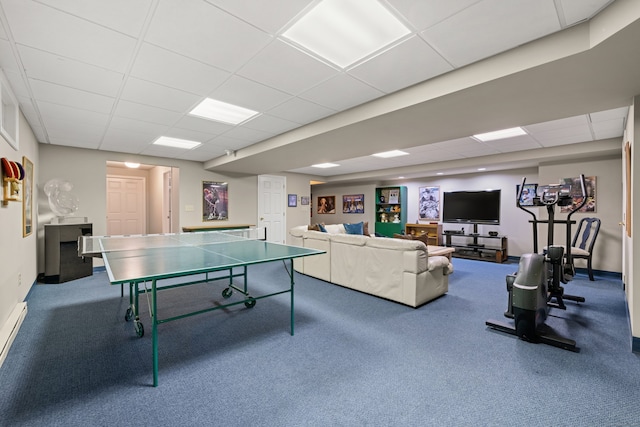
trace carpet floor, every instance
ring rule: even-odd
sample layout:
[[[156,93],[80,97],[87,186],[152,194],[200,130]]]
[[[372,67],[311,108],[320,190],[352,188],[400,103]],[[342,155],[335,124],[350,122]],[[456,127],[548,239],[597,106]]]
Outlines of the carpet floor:
[[[129,298],[120,298],[120,286],[109,286],[106,272],[97,270],[91,277],[56,285],[37,284],[28,297],[28,314],[0,371],[0,426],[164,426],[185,425],[238,426],[498,426],[542,425],[547,426],[639,426],[640,418],[640,356],[631,352],[629,322],[621,280],[599,276],[593,283],[580,274],[566,286],[566,292],[586,297],[585,304],[567,303],[567,310],[552,309],[547,323],[554,330],[577,341],[581,351],[576,353],[541,344],[532,344],[485,327],[486,319],[504,320],[507,298],[504,277],[517,269],[515,262],[500,264],[454,258],[455,272],[450,276],[449,293],[416,309],[297,274],[295,292],[295,336],[290,335],[289,294],[259,300],[253,309],[240,305],[159,325],[159,387],[152,387],[151,329],[146,299],[141,299],[141,318],[147,333],[138,339],[130,322],[123,320]],[[223,286],[206,284],[160,292],[160,318],[222,302]],[[280,262],[249,267],[249,282],[255,295],[287,287],[288,275]]]

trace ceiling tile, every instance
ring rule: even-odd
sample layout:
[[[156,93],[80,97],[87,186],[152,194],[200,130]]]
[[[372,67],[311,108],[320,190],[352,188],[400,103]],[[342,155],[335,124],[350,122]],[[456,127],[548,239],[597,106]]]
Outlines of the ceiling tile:
[[[620,118],[606,121],[599,121],[595,123],[592,123],[592,127],[596,140],[602,139],[623,137],[624,119]]]
[[[297,123],[266,114],[262,114],[251,120],[244,125],[244,127],[261,131],[275,135],[283,133],[287,131],[299,127]]]
[[[283,119],[301,124],[309,123],[335,113],[335,111],[311,102],[298,98],[292,98],[292,99],[270,110],[269,109],[269,114]]]
[[[239,75],[286,92],[295,95],[307,90],[338,73],[338,71],[328,65],[321,62],[301,51],[279,40],[275,40],[238,71]]]
[[[244,20],[269,33],[277,33],[292,19],[312,2],[311,0],[271,0],[267,2],[263,1],[247,0],[205,0],[225,10],[229,13]]]
[[[412,37],[394,48],[386,51],[349,71],[353,75],[384,92],[388,94],[452,70],[452,66],[445,61],[440,55],[419,37]]]
[[[152,4],[152,0],[138,0],[134,1],[126,0],[110,0],[106,2],[102,0],[38,0],[38,2],[87,20],[123,33],[135,37],[139,36],[142,30],[145,19],[150,10]]]
[[[324,82],[301,94],[300,97],[315,103],[337,111],[347,109],[364,103],[384,95],[384,93],[354,78],[347,74],[342,73]]]
[[[132,57],[136,43],[135,39],[100,25],[95,24],[49,7],[32,1],[9,1],[2,4],[7,17],[12,23],[12,33],[17,44],[35,47],[58,55],[119,72],[125,71]]]
[[[227,71],[234,71],[269,43],[272,39],[270,35],[206,2],[200,1],[167,0],[159,3],[152,22],[144,39],[149,42],[211,65],[216,66]],[[233,35],[233,41],[229,40],[229,35]]]
[[[182,113],[171,111],[168,110],[124,100],[120,100],[114,112],[114,116],[141,120],[159,124],[171,125],[177,122],[182,117]]]
[[[201,99],[201,97],[187,92],[131,77],[127,81],[120,97],[125,100],[178,112],[186,112],[193,108]]]
[[[143,150],[156,139],[156,136],[152,134],[145,134],[128,130],[110,127],[107,131],[99,148],[102,150],[123,152],[130,153],[139,153]]]
[[[454,66],[459,67],[499,53],[561,29],[555,8],[553,0],[523,0],[508,2],[501,0],[484,0],[469,7],[422,32],[422,37]]]
[[[200,62],[147,43],[143,43],[131,71],[131,76],[188,92],[204,96],[230,77],[230,73]]]
[[[114,104],[114,98],[96,94],[55,84],[36,80],[30,80],[30,85],[33,91],[33,95],[37,101],[45,101],[54,104],[60,104],[72,107],[106,114],[110,114]]]
[[[18,51],[27,76],[36,80],[41,80],[90,92],[113,97],[116,96],[122,83],[124,75],[119,72],[112,71],[98,66],[88,64],[47,52],[23,46],[18,46]]]
[[[168,130],[169,126],[122,117],[113,117],[110,124],[111,128],[154,135],[163,134]]]
[[[213,135],[219,135],[231,129],[232,126],[223,123],[191,116],[185,115],[173,126],[177,128],[192,130]]]
[[[423,30],[440,22],[474,4],[481,0],[456,0],[438,1],[392,0],[387,1],[400,13],[419,31]]]
[[[562,9],[566,24],[567,25],[573,25],[581,21],[590,18],[609,4],[613,2],[613,0],[560,0],[560,4]]]
[[[39,101],[37,104],[38,108],[45,123],[60,120],[66,121],[70,123],[70,127],[74,123],[82,123],[99,126],[106,126],[109,119],[109,115],[71,107],[58,104],[54,104],[43,101]]]
[[[291,95],[276,89],[242,77],[234,75],[209,94],[209,97],[256,111],[263,112],[291,98]]]

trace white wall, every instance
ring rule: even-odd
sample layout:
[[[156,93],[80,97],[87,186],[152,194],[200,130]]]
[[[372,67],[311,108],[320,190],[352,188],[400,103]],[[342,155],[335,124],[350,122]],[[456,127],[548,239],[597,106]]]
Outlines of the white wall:
[[[29,236],[23,237],[23,207],[21,202],[10,202],[6,205],[0,204],[0,329],[0,350],[4,347],[7,337],[3,332],[12,329],[15,323],[14,314],[19,304],[23,301],[36,280],[38,272],[36,254],[37,243],[35,230],[37,226],[37,200],[34,200],[33,211],[33,224],[34,230]],[[24,155],[34,164],[34,183],[37,182],[40,172],[40,165],[38,147],[35,137],[21,113],[19,123],[19,150],[15,150],[0,135],[0,157],[5,157],[9,160],[22,163]]]
[[[107,161],[133,161],[150,165],[169,166],[179,170],[179,179],[172,184],[179,189],[179,199],[176,203],[179,225],[176,231],[180,231],[182,226],[202,225],[202,181],[228,182],[229,196],[229,220],[224,222],[231,224],[257,224],[257,176],[232,177],[204,170],[202,163],[198,162],[153,157],[58,146],[40,143],[40,155],[44,160],[40,176],[37,182],[40,195],[39,212],[40,222],[39,271],[44,271],[43,242],[43,224],[50,222],[53,216],[42,190],[44,183],[53,178],[63,178],[75,185],[72,191],[79,199],[80,208],[75,216],[86,216],[93,225],[94,235],[106,235],[106,187]],[[287,193],[305,195],[309,195],[309,176],[296,174],[280,174],[287,177]],[[306,223],[308,211],[300,207],[287,209],[287,229],[295,225]],[[148,179],[149,190],[158,191],[162,184],[152,184],[153,179]],[[129,174],[143,174],[149,178],[150,173],[142,171],[134,172],[130,170]],[[151,209],[161,209],[154,203],[150,203]],[[154,224],[154,233],[157,221],[153,220],[150,224]]]
[[[622,240],[620,227],[622,195],[620,165],[620,157],[597,161],[579,162],[568,164],[547,165],[536,168],[516,169],[508,171],[486,172],[409,181],[405,180],[353,186],[324,184],[313,186],[314,204],[319,196],[335,195],[338,213],[330,215],[314,214],[311,222],[335,223],[365,221],[374,222],[374,202],[375,188],[379,186],[400,185],[406,186],[408,191],[408,222],[414,223],[419,219],[418,210],[419,188],[427,186],[440,186],[441,204],[442,210],[442,193],[451,191],[497,189],[501,189],[501,222],[499,226],[479,225],[479,232],[484,233],[495,230],[508,237],[508,255],[519,256],[533,251],[533,231],[530,222],[531,216],[517,208],[515,201],[517,185],[521,184],[523,176],[527,178],[527,183],[547,184],[558,183],[561,178],[573,177],[581,174],[597,177],[597,212],[590,214],[575,213],[573,218],[579,221],[582,216],[591,215],[599,217],[602,221],[602,227],[596,245],[593,269],[621,273]],[[365,193],[365,213],[361,215],[340,214],[342,195]],[[565,232],[563,227],[557,226],[555,233],[555,244],[564,244]],[[540,227],[538,232],[539,238],[538,246],[539,250],[546,245],[546,227]],[[547,219],[546,211],[542,208],[534,208],[534,213],[541,219]],[[444,224],[443,229],[459,229],[460,225]],[[577,268],[586,267],[586,262],[577,259]],[[556,219],[565,219],[565,215],[557,212]],[[575,224],[571,230],[576,230]]]

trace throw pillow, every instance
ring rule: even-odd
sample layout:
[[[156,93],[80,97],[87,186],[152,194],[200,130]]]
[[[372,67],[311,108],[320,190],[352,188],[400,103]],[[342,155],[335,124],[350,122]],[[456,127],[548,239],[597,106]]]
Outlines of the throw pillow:
[[[344,225],[346,233],[348,234],[363,235],[364,233],[364,226],[363,222],[359,222],[361,223],[350,224],[346,223]]]
[[[308,225],[308,230],[313,231],[320,231],[318,225],[319,224]]]
[[[317,225],[319,229],[319,231],[326,233],[327,233],[327,231],[324,225],[325,224],[318,223]]]
[[[363,235],[370,236],[370,234],[368,228],[368,222],[364,222],[363,229]]]

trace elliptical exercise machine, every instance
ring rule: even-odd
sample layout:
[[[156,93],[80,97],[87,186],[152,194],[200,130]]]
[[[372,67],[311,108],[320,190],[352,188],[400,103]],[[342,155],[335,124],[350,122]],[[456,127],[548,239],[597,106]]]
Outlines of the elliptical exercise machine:
[[[585,302],[583,297],[564,294],[564,289],[560,283],[566,284],[574,277],[575,271],[571,256],[571,225],[577,223],[570,218],[586,203],[585,176],[580,174],[580,183],[582,199],[578,204],[572,207],[565,220],[555,220],[555,206],[572,206],[571,184],[538,186],[531,206],[546,207],[549,220],[538,220],[535,213],[522,206],[521,200],[527,178],[523,178],[517,197],[517,206],[532,216],[533,234],[533,253],[523,254],[520,259],[518,270],[516,274],[505,276],[508,294],[508,306],[504,316],[515,320],[513,325],[493,320],[486,321],[486,325],[493,329],[508,333],[530,342],[538,342],[577,352],[579,351],[575,341],[555,334],[545,323],[550,307],[562,309],[566,309],[565,300]],[[543,254],[538,253],[538,224],[548,224],[547,246]],[[554,224],[564,224],[566,228],[566,246],[554,245]]]

